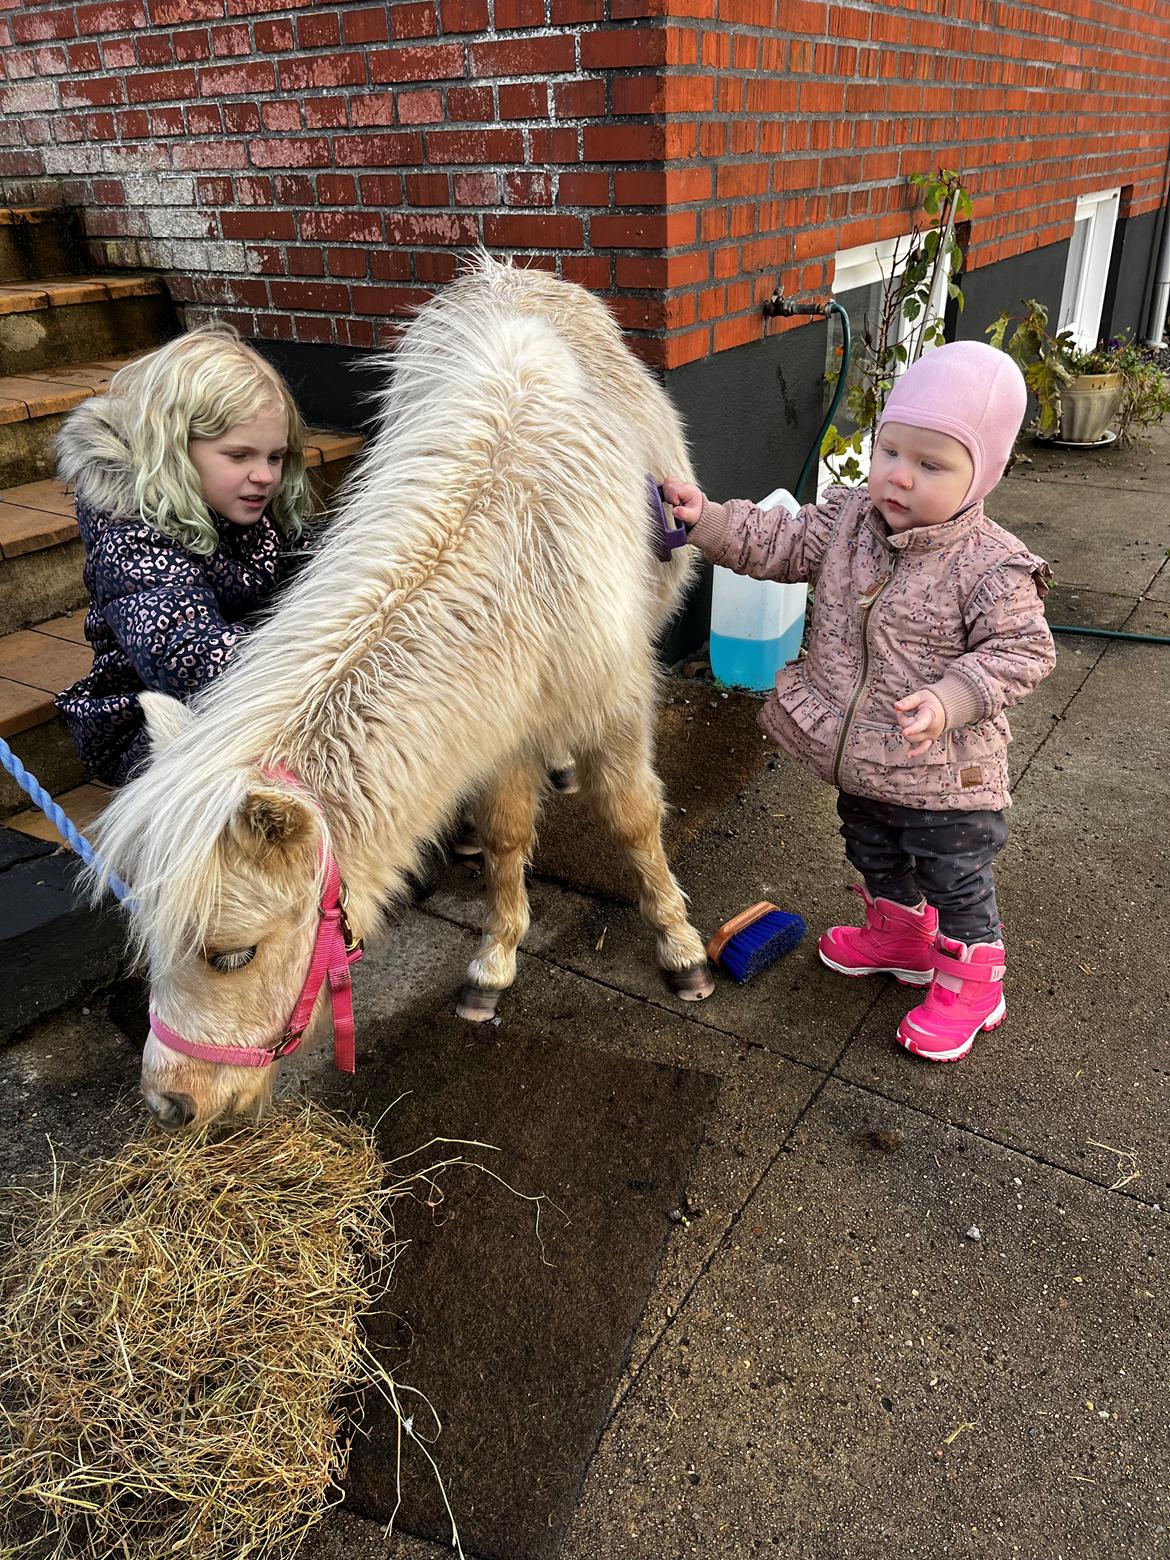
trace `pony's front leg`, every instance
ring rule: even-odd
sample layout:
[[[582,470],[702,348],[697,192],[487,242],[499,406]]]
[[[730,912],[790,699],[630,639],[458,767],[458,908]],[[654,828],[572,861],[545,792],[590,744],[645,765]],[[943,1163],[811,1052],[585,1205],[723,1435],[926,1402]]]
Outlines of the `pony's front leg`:
[[[638,880],[640,913],[657,934],[657,960],[672,991],[685,1001],[701,1001],[714,991],[714,980],[701,937],[689,921],[685,899],[667,863],[662,841],[663,800],[661,783],[650,762],[648,723],[632,718],[620,724],[601,748],[577,755],[581,788],[597,814],[626,852]]]
[[[506,773],[483,795],[476,809],[476,823],[484,854],[487,900],[481,945],[468,970],[468,978],[456,1006],[459,1016],[478,1023],[494,1016],[500,993],[515,979],[517,947],[528,929],[530,919],[524,872],[533,848],[537,790],[533,772],[519,765]]]

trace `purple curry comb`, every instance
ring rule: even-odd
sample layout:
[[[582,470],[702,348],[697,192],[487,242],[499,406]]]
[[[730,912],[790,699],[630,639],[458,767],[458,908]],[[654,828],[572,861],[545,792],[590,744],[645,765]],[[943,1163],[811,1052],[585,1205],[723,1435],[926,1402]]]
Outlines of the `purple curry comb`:
[[[670,561],[673,551],[687,542],[687,532],[684,526],[674,524],[668,518],[661,490],[652,476],[647,475],[646,479],[651,513],[656,522],[655,550],[658,560],[665,563]]]

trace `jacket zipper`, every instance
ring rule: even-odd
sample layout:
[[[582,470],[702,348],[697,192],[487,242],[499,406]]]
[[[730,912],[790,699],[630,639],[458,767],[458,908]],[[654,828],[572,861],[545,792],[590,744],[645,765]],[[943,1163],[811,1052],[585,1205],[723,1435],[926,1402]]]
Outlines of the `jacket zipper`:
[[[832,783],[840,790],[840,767],[844,749],[850,726],[865,687],[868,676],[870,657],[870,647],[868,635],[868,626],[872,609],[877,600],[892,579],[897,560],[891,564],[889,572],[867,596],[860,598],[859,603],[865,608],[862,622],[863,654],[861,674],[845,713],[833,763]]]

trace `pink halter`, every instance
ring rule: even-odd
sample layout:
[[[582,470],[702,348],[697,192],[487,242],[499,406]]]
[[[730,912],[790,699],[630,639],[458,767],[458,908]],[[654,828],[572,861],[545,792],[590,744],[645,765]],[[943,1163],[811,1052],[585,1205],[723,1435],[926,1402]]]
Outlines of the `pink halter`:
[[[309,968],[299,997],[282,1038],[271,1047],[235,1047],[191,1042],[166,1025],[151,1011],[149,1027],[162,1044],[187,1056],[213,1063],[262,1068],[297,1049],[308,1026],[322,986],[328,978],[334,1036],[335,1065],[343,1072],[355,1072],[355,1038],[350,967],[362,957],[362,941],[353,937],[346,915],[347,894],[336,859],[322,846],[324,875],[317,930]],[[279,765],[263,771],[302,790],[297,776]]]

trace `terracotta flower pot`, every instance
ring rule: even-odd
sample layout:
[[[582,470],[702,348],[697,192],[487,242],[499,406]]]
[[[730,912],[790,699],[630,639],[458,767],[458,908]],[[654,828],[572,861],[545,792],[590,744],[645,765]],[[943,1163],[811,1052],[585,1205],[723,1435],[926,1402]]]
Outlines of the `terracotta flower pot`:
[[[1121,403],[1125,383],[1120,372],[1077,375],[1060,393],[1059,439],[1063,442],[1091,444],[1099,442],[1106,432]]]

